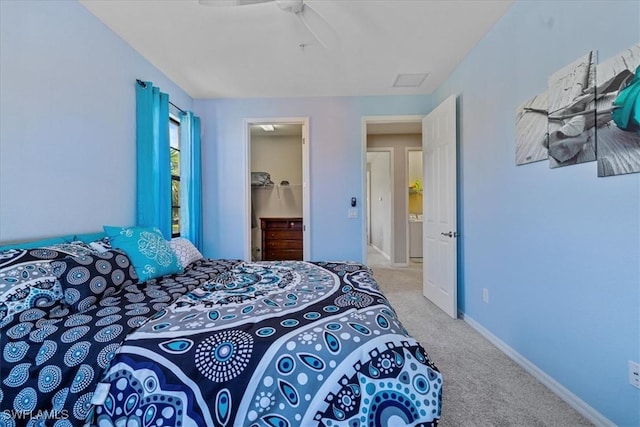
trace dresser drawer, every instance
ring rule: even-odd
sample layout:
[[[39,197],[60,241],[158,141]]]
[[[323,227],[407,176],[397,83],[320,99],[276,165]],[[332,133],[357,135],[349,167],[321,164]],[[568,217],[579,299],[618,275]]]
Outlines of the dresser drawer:
[[[290,230],[264,230],[263,233],[265,239],[272,240],[302,240],[302,234],[300,231]]]
[[[270,219],[262,219],[262,229],[273,230],[302,230],[302,220],[299,218],[288,218],[276,219],[272,218]]]
[[[267,261],[278,260],[302,260],[303,256],[302,249],[269,249],[263,253],[263,260]]]
[[[302,240],[267,240],[265,246],[267,250],[272,249],[303,249]]]

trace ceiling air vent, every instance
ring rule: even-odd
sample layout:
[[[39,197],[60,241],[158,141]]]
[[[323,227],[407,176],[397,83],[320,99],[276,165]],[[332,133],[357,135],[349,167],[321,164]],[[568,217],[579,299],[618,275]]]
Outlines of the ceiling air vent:
[[[397,75],[393,84],[393,87],[419,87],[427,77],[429,73],[405,73]]]

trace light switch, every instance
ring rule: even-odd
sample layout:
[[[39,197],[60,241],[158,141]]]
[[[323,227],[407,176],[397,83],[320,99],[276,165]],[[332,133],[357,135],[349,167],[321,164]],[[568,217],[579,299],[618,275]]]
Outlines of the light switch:
[[[348,218],[358,218],[358,209],[356,208],[352,208],[348,209]]]

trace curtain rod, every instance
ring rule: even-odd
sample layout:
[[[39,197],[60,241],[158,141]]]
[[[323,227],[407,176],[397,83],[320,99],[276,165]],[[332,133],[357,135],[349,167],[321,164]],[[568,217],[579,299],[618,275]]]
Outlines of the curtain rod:
[[[170,101],[168,103],[177,109],[181,112],[186,114],[187,112],[176,105]],[[137,84],[138,84],[144,88],[146,88],[147,84],[143,81],[139,79],[136,79]]]
[[[172,101],[168,101],[170,102],[168,103],[177,109],[181,112],[185,114],[187,113],[187,112],[171,102]]]

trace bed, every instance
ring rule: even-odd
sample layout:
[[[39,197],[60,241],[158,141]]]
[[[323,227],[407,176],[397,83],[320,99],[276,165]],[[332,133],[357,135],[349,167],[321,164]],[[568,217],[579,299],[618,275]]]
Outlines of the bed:
[[[442,376],[421,345],[407,333],[367,266],[351,262],[272,261],[252,263],[239,260],[213,260],[197,255],[185,261],[179,272],[143,280],[129,251],[104,245],[99,251],[92,245],[78,241],[41,247],[0,251],[0,380],[0,426],[38,425],[59,427],[77,425],[114,426],[405,426],[436,426],[440,417],[442,398]]]

